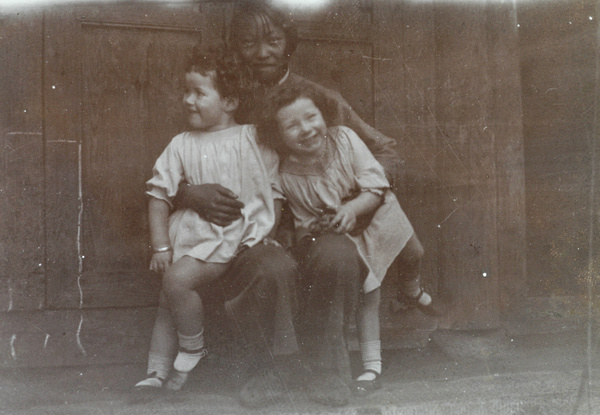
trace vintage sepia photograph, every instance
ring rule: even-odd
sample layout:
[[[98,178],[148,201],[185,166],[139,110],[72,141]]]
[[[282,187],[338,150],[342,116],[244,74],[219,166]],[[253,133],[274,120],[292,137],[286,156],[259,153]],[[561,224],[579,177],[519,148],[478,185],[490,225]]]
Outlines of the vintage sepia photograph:
[[[57,414],[283,414],[600,415],[600,2],[591,0],[0,0],[0,415]]]

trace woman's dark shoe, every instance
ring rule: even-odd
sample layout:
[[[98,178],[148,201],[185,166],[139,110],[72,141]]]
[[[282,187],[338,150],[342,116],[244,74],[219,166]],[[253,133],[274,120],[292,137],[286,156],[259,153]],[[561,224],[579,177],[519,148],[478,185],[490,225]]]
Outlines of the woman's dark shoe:
[[[419,294],[414,297],[409,296],[402,292],[398,292],[397,296],[397,300],[402,303],[409,307],[419,309],[423,313],[429,316],[436,317],[442,316],[444,314],[442,312],[433,300],[427,305],[422,305],[419,301],[425,292],[421,287]]]
[[[369,395],[382,387],[380,378],[380,374],[373,370],[367,369],[369,370],[365,370],[365,373],[369,372],[374,374],[375,378],[371,380],[355,380],[353,386],[353,393],[357,396],[364,397]]]

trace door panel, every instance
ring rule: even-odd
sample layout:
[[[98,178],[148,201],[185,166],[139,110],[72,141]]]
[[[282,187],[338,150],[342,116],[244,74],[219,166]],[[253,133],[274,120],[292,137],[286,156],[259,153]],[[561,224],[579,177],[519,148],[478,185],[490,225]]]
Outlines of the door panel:
[[[150,177],[154,161],[172,137],[186,126],[181,119],[181,94],[180,81],[184,63],[192,47],[200,41],[200,32],[193,26],[201,21],[199,7],[188,5],[137,5],[68,8],[68,12],[55,11],[47,17],[47,73],[53,76],[45,83],[55,85],[62,79],[68,88],[62,101],[68,103],[67,108],[48,106],[47,113],[60,112],[59,117],[48,117],[48,145],[51,150],[48,167],[53,176],[48,198],[68,208],[55,210],[69,213],[57,216],[50,208],[50,235],[56,234],[62,242],[57,245],[50,240],[52,265],[48,281],[50,303],[58,307],[132,306],[154,304],[157,297],[158,278],[147,271],[149,260],[145,183]]]

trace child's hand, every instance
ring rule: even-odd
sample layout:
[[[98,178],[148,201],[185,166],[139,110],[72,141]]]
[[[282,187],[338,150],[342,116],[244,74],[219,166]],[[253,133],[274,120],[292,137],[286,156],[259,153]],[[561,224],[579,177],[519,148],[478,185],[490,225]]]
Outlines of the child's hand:
[[[173,251],[167,251],[169,252],[154,253],[151,260],[150,266],[150,270],[157,272],[164,273],[168,267],[172,262]]]
[[[343,205],[338,208],[336,213],[331,222],[334,232],[340,234],[347,233],[353,230],[357,223],[357,219],[355,211],[347,205]]]
[[[270,236],[266,236],[262,241],[262,244],[266,245],[271,246],[281,247],[281,244]]]

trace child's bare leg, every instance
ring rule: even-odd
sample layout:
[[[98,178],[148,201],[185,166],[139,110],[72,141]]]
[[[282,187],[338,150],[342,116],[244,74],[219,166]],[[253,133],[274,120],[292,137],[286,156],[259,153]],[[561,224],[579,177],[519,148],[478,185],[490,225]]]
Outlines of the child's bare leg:
[[[364,373],[357,378],[357,381],[371,381],[375,380],[382,370],[380,331],[379,310],[381,295],[379,288],[363,295],[357,309],[357,324],[361,355],[362,356]]]
[[[186,373],[193,369],[204,355],[203,322],[203,313],[201,297],[196,290],[204,283],[212,282],[226,271],[227,264],[206,263],[190,257],[183,257],[171,265],[167,270],[163,278],[163,289],[176,324],[179,341],[179,351],[174,363],[175,370]]]
[[[430,295],[422,289],[420,278],[420,268],[424,250],[420,242],[414,233],[396,259],[400,283],[398,294],[398,299],[408,305],[412,305],[416,307],[425,314],[432,316],[440,316],[442,313],[438,303],[434,303]]]
[[[147,378],[137,383],[135,388],[158,387],[162,387],[164,382],[168,375],[172,365],[177,349],[177,334],[174,321],[168,308],[167,301],[165,294],[161,290],[156,320],[153,329],[150,346],[148,361]]]

